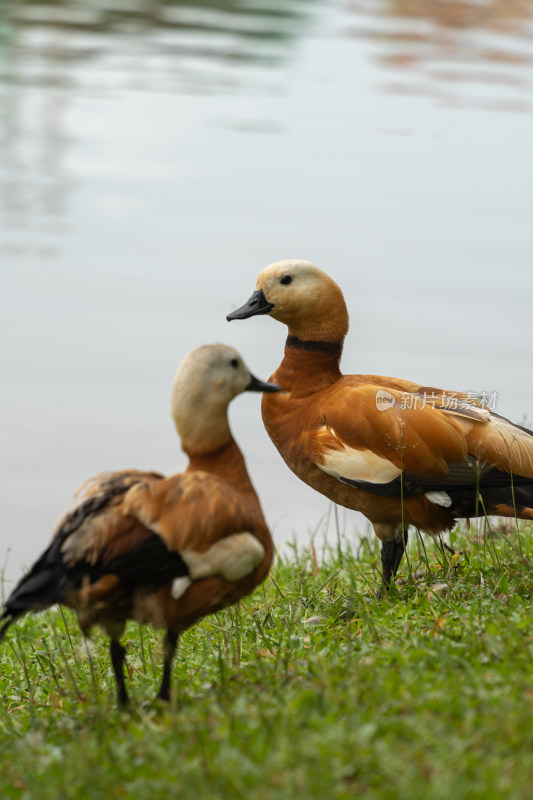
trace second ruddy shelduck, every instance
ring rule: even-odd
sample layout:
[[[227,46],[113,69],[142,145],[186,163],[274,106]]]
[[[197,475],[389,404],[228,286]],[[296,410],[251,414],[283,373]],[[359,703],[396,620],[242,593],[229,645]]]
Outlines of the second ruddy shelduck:
[[[87,483],[77,501],[59,521],[51,544],[9,596],[1,617],[0,642],[10,624],[27,611],[39,611],[59,602],[74,609],[84,634],[97,623],[108,633],[119,704],[127,705],[128,699],[124,676],[125,649],[119,641],[128,618],[166,631],[163,675],[158,698],[169,700],[171,668],[179,634],[202,617],[238,601],[260,584],[267,576],[273,556],[273,543],[242,455],[229,427],[227,411],[232,398],[245,391],[275,392],[280,388],[252,376],[237,351],[230,347],[218,344],[201,347],[189,354],[182,363],[175,378],[172,397],[172,415],[185,452],[191,460],[185,472],[166,478],[157,473],[132,470],[102,474]]]
[[[266,314],[287,325],[288,333],[283,361],[270,379],[281,385],[281,393],[263,398],[262,411],[265,428],[288,466],[298,477],[336,503],[363,513],[370,520],[382,544],[381,555],[384,585],[390,585],[403,556],[410,525],[435,536],[452,529],[457,519],[493,515],[533,520],[533,432],[490,411],[468,393],[443,390],[405,380],[375,375],[342,375],[339,364],[348,327],[348,313],[341,289],[328,275],[308,261],[288,260],[274,263],[259,274],[254,293],[244,305],[227,316],[228,321]]]

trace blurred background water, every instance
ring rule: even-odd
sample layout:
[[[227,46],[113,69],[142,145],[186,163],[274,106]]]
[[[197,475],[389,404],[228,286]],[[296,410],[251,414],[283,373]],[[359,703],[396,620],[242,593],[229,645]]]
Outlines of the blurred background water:
[[[533,418],[531,327],[533,292],[533,0],[199,0],[195,2],[36,2],[4,2],[0,16],[0,55],[1,465],[2,518],[0,552],[11,580],[46,546],[54,522],[82,480],[104,469],[135,467],[174,472],[185,466],[169,415],[170,384],[183,354],[202,343],[220,340],[238,347],[255,373],[265,379],[281,360],[286,330],[266,317],[227,324],[224,316],[250,296],[259,270],[280,258],[309,258],[334,276],[344,290],[352,318],[343,363],[345,371],[390,374],[453,389],[498,392],[498,411],[521,422]],[[243,396],[231,407],[232,424],[280,547],[294,535],[304,545],[328,513],[328,502],[289,473],[261,427],[258,396]],[[342,511],[341,522],[348,535],[366,526],[360,514]]]

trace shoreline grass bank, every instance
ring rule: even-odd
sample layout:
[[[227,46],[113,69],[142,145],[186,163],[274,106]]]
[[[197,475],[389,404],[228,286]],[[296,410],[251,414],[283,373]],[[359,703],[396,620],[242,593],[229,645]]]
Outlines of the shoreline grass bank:
[[[159,678],[162,636],[130,623],[125,636],[132,707],[127,713],[117,711],[106,637],[96,631],[87,647],[70,612],[54,609],[13,624],[0,651],[1,732],[0,737],[0,796],[20,800],[147,797],[283,799],[416,798],[447,800],[501,798],[528,800],[533,794],[533,530],[527,526],[476,542],[465,528],[454,536],[454,546],[465,551],[456,557],[442,551],[427,538],[415,541],[399,577],[406,581],[380,601],[377,597],[379,554],[373,542],[352,552],[331,551],[320,566],[311,550],[278,559],[268,582],[239,605],[209,618],[183,635],[173,673],[174,698],[169,707],[153,701]],[[427,574],[412,582],[408,571]]]

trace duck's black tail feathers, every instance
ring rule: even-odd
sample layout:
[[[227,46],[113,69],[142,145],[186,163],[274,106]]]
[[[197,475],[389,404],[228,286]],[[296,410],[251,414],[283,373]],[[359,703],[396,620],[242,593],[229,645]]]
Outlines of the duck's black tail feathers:
[[[62,566],[58,554],[63,540],[58,536],[33,566],[29,573],[22,578],[6,600],[3,612],[0,618],[4,623],[0,629],[0,644],[3,639],[8,628],[14,620],[29,611],[38,611],[43,610],[60,601],[64,582]]]
[[[75,532],[89,515],[94,514],[104,508],[115,495],[124,493],[130,485],[123,480],[119,482],[115,479],[105,486],[107,491],[86,497],[64,516],[50,545],[35,563],[30,570],[19,582],[6,601],[0,621],[5,621],[0,630],[0,644],[8,628],[14,620],[29,611],[40,611],[62,601],[65,587],[68,577],[68,572],[61,558],[61,550],[66,538]],[[125,477],[129,477],[130,473],[124,472]]]

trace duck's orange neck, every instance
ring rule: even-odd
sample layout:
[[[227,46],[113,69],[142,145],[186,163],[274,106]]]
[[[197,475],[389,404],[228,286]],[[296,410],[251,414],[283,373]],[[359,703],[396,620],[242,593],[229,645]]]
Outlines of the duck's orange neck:
[[[340,369],[340,362],[343,346],[343,341],[302,340],[293,335],[289,335],[286,342],[284,357],[282,362],[272,377],[272,381],[278,382],[283,391],[288,391],[295,395],[302,396],[310,394],[327,386],[339,380],[342,376]]]
[[[232,438],[229,442],[214,452],[196,454],[186,451],[190,461],[186,471],[204,471],[219,476],[239,492],[253,496],[259,502],[247,470],[245,460],[236,442]]]
[[[273,542],[268,528],[266,524],[260,502],[249,476],[244,458],[237,444],[233,439],[215,452],[194,455],[188,452],[190,462],[187,468],[187,472],[205,471],[218,476],[226,482],[242,496],[246,498],[249,509],[255,508],[255,513],[258,524],[254,529],[254,533],[265,548],[265,557],[259,572],[256,576],[257,583],[261,581],[268,570],[273,557]]]

